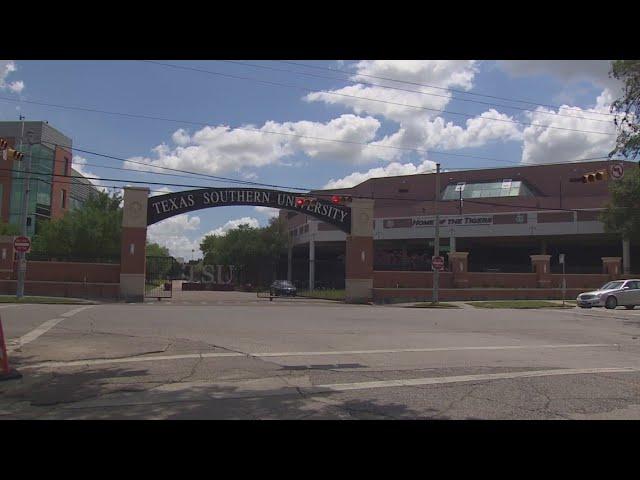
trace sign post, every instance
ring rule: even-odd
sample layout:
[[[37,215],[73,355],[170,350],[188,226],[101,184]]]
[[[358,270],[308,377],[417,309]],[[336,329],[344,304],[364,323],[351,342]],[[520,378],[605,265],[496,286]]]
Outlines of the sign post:
[[[432,269],[433,267],[433,259],[437,258],[441,258],[439,254],[440,245],[439,220],[439,206],[440,184],[440,164],[436,163],[435,192],[435,200],[434,204],[435,210],[435,218],[434,253],[432,261]],[[434,268],[433,277],[433,303],[437,304],[439,301],[439,269]]]
[[[559,254],[559,263],[562,264],[562,274],[563,272],[562,281],[562,294],[563,308],[565,305],[565,293],[566,289],[565,268],[565,255],[563,254]]]

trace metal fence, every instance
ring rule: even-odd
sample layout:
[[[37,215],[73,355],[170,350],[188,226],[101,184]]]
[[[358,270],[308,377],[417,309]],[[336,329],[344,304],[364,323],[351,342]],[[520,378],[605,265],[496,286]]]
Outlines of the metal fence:
[[[92,263],[107,263],[116,264],[120,263],[120,256],[91,256],[93,257],[82,256],[45,254],[39,253],[28,253],[26,256],[27,261],[39,261],[62,262]]]

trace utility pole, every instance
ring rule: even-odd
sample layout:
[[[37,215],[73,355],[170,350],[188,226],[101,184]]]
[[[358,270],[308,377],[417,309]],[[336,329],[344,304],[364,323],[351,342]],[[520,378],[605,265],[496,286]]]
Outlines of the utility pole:
[[[27,134],[29,149],[25,167],[26,173],[23,186],[23,202],[21,216],[21,236],[27,236],[27,223],[30,188],[31,166],[32,155],[33,132],[29,131]],[[26,275],[26,252],[19,252],[18,259],[18,274],[16,296],[19,299],[24,296],[24,286]]]
[[[438,257],[440,251],[439,212],[440,177],[440,165],[438,162],[436,165],[435,190],[435,200],[434,204],[435,214],[435,227],[434,250],[434,257]],[[438,303],[439,299],[438,293],[439,287],[439,269],[434,269],[432,264],[433,274],[433,303]]]

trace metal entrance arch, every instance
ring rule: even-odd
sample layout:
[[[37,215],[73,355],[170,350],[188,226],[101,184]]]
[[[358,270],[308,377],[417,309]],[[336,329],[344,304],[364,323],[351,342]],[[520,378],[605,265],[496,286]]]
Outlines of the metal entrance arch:
[[[128,301],[143,302],[145,290],[145,256],[147,227],[170,217],[206,208],[235,205],[260,206],[296,211],[334,225],[347,233],[346,246],[346,272],[345,276],[346,302],[360,303],[372,300],[373,278],[373,199],[353,199],[349,206],[335,205],[326,200],[320,199],[314,205],[296,206],[295,198],[304,195],[275,190],[242,188],[209,188],[185,191],[150,197],[148,188],[124,187],[124,197],[122,231],[120,288],[121,297]]]

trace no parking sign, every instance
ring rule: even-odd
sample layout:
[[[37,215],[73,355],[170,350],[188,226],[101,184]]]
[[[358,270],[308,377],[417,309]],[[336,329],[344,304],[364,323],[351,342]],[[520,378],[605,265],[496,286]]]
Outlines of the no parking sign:
[[[624,177],[624,168],[623,164],[619,163],[611,166],[610,169],[611,176],[614,180],[618,180]]]

